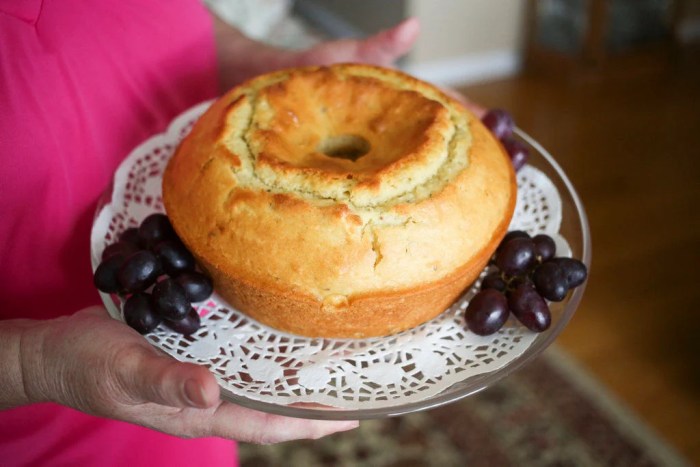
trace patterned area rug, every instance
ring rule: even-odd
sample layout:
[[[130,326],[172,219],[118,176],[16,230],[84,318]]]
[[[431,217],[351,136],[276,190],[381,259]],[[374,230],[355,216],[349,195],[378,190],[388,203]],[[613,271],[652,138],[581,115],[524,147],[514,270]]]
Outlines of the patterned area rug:
[[[272,466],[495,466],[680,466],[687,465],[674,451],[611,397],[569,358],[556,348],[550,348],[544,355],[523,369],[479,394],[434,410],[393,418],[363,421],[358,429],[314,441],[291,442],[270,446],[241,445],[239,450],[243,467]]]

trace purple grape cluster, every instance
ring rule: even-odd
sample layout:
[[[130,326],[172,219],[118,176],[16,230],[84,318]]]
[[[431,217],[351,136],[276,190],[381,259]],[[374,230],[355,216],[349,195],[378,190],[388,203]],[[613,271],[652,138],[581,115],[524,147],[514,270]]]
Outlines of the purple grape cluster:
[[[482,118],[482,122],[502,144],[509,156],[515,170],[518,171],[527,161],[529,157],[529,149],[525,144],[513,137],[514,121],[510,113],[502,109],[490,109]]]
[[[554,241],[549,235],[541,234],[532,237],[524,231],[511,231],[504,238],[498,247],[492,260],[492,270],[483,278],[480,290],[470,301],[465,314],[465,318],[468,329],[476,334],[484,336],[497,332],[504,324],[511,313],[528,329],[535,332],[545,331],[551,325],[551,314],[548,302],[562,302],[570,290],[582,284],[587,278],[587,268],[580,260],[566,257],[556,257],[556,246]]]
[[[94,284],[101,292],[119,294],[125,298],[123,309],[124,318],[127,324],[142,334],[147,334],[163,323],[171,329],[184,335],[193,334],[200,326],[200,318],[192,303],[206,300],[213,292],[212,280],[197,269],[195,259],[178,237],[166,215],[158,213],[146,217],[139,226],[127,229],[119,237],[118,241],[106,247],[102,255],[101,261],[94,273]]]

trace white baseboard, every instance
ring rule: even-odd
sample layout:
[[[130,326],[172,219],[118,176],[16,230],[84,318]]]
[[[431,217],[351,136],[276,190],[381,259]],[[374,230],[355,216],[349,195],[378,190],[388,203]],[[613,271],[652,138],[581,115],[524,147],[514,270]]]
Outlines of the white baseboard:
[[[423,80],[444,86],[450,86],[463,85],[492,80],[506,78],[517,74],[521,67],[521,57],[517,52],[509,50],[499,50],[491,52],[465,55],[457,57],[417,63],[410,63],[403,67],[405,71]]]

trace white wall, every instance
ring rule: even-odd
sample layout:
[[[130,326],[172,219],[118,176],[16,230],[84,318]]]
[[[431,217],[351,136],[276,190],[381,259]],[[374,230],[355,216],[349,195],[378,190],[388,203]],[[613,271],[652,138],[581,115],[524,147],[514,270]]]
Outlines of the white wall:
[[[418,17],[422,25],[421,36],[405,67],[411,72],[431,81],[452,85],[510,76],[519,70],[524,31],[525,0],[408,0],[407,12]]]
[[[410,0],[407,11],[420,19],[423,27],[421,37],[412,55],[413,60],[420,62],[504,50],[517,50],[520,45],[525,1],[519,0]]]

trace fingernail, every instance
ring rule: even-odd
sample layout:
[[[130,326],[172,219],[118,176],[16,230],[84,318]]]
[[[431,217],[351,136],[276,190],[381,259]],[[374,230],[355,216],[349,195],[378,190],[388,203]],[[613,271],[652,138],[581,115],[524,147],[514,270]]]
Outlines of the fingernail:
[[[204,393],[201,385],[194,379],[190,379],[185,382],[184,387],[184,392],[188,405],[198,408],[206,408],[206,403]]]

